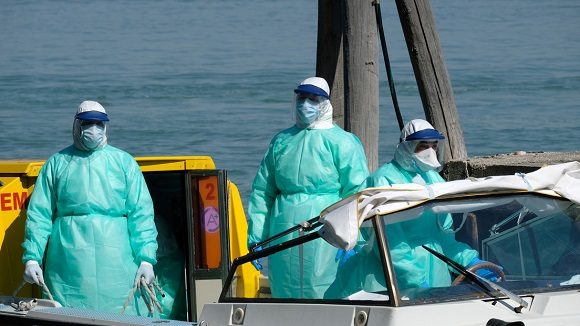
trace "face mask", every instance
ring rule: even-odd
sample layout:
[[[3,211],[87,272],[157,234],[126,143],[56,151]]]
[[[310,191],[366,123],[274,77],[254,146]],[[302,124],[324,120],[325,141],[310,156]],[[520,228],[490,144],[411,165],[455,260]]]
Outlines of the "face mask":
[[[81,126],[81,140],[84,146],[91,150],[95,149],[103,142],[104,136],[104,127],[93,124],[94,125]]]
[[[437,158],[437,154],[435,150],[431,148],[422,151],[418,153],[413,154],[413,160],[418,170],[417,172],[427,172],[431,170],[438,170],[441,166]]]
[[[319,107],[319,103],[306,99],[306,100],[297,102],[296,107],[299,120],[305,125],[309,125],[315,121],[318,117],[320,113]]]

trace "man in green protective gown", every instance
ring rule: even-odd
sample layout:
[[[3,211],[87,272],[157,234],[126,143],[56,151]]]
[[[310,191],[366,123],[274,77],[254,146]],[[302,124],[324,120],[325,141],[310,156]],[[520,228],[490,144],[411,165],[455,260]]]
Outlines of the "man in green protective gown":
[[[368,175],[367,161],[360,140],[354,135],[345,131],[333,123],[329,86],[323,78],[311,77],[303,81],[295,90],[294,110],[296,119],[295,125],[277,134],[271,141],[255,177],[248,207],[249,223],[248,240],[250,247],[293,226],[317,216],[321,210],[356,191],[357,187]],[[321,298],[335,277],[338,263],[335,259],[337,249],[320,239],[269,256],[268,274],[273,298]],[[280,240],[287,240],[298,236],[297,232]]]
[[[481,262],[478,252],[464,243],[456,241],[453,229],[453,221],[450,214],[437,214],[428,212],[415,219],[386,225],[387,238],[398,285],[400,289],[413,288],[447,287],[451,285],[451,277],[450,270],[446,263],[437,258],[422,247],[423,244],[445,255],[464,266],[469,267]],[[360,189],[412,183],[427,185],[446,181],[437,173],[442,168],[443,144],[444,136],[425,120],[416,119],[408,122],[403,129],[394,155],[394,159],[382,166],[373,173],[361,184]],[[373,240],[358,246],[347,261],[342,262],[337,279],[324,297],[330,298],[343,298],[359,291],[368,292],[381,292],[386,290],[383,268],[378,253],[372,228],[368,227],[361,229],[364,238]],[[499,275],[488,269],[479,269],[477,274],[495,282]]]
[[[25,230],[24,252],[22,260],[25,265],[24,279],[30,283],[46,284],[56,301],[66,307],[85,308],[110,312],[120,312],[135,285],[143,278],[149,285],[154,279],[153,267],[156,263],[157,237],[152,200],[137,162],[128,153],[107,144],[107,126],[109,118],[105,110],[98,102],[85,101],[80,104],[73,122],[73,144],[50,157],[43,166],[38,176],[28,208]],[[149,314],[137,292],[124,313],[143,315]]]

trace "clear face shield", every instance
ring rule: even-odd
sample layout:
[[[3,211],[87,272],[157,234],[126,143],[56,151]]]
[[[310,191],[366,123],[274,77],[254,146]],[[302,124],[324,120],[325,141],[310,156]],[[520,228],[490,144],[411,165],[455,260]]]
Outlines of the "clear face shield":
[[[305,128],[316,122],[319,117],[321,116],[326,98],[322,96],[310,93],[296,92],[293,98],[292,109],[292,118],[295,119],[297,125],[302,128]]]
[[[83,120],[78,118],[74,120],[73,129],[73,137],[75,145],[80,149],[87,151],[92,151],[105,145],[107,140],[106,134],[107,132],[107,121],[91,120]]]
[[[425,172],[432,170],[440,171],[442,167],[441,161],[443,163],[444,155],[444,144],[441,140],[433,139],[425,139],[423,140],[418,140],[410,141],[410,146],[413,150],[413,160],[418,170]]]

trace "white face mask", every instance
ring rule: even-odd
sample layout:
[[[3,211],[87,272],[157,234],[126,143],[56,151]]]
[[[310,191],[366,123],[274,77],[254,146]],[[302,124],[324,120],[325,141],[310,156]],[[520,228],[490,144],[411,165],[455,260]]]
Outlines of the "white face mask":
[[[418,170],[420,170],[416,172],[427,172],[431,170],[438,170],[441,166],[437,158],[437,154],[435,150],[431,148],[429,148],[417,153],[413,153],[413,160]]]
[[[95,149],[102,143],[104,139],[104,135],[105,131],[104,126],[100,126],[95,124],[91,124],[93,125],[81,126],[81,140],[84,146],[91,150]]]

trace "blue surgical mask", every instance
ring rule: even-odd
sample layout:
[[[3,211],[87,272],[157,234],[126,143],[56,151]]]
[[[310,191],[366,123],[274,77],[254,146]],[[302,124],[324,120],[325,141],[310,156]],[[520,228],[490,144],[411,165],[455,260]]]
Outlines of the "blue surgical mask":
[[[96,124],[81,126],[81,140],[84,146],[86,146],[89,150],[93,150],[97,148],[103,141],[105,136],[105,131],[104,127]]]
[[[307,100],[297,101],[296,105],[297,115],[300,122],[307,126],[313,123],[319,117],[320,111],[320,104],[316,102],[306,99]]]

